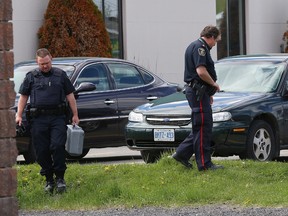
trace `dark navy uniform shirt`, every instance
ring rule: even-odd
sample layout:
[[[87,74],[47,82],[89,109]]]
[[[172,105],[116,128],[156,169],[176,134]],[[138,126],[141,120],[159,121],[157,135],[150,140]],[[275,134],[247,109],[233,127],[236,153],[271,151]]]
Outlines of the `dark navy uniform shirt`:
[[[43,73],[38,69],[36,69],[27,73],[22,84],[21,85],[19,91],[20,94],[30,96],[30,102],[32,107],[51,107],[56,106],[64,102],[67,95],[75,91],[75,89],[67,75],[65,71],[61,70],[62,69],[52,67],[49,73]]]
[[[193,80],[195,79],[199,81],[201,81],[201,80],[196,71],[196,68],[200,66],[204,66],[214,81],[218,80],[217,79],[216,73],[214,65],[214,62],[211,57],[210,53],[210,49],[211,49],[205,41],[201,38],[199,38],[199,39],[191,43],[187,48],[185,54],[185,65],[184,78],[184,82],[189,83]]]

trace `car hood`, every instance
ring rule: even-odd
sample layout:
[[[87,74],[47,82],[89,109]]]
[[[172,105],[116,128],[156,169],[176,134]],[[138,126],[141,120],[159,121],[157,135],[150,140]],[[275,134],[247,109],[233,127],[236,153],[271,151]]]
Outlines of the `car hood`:
[[[140,106],[134,109],[135,112],[140,112],[146,115],[164,115],[168,114],[177,115],[191,115],[191,110],[186,99],[184,92],[179,92],[168,96],[161,98],[149,103]],[[244,104],[246,107],[250,103],[256,101],[265,97],[265,93],[237,93],[219,92],[214,95],[214,99],[212,107],[213,112],[218,112],[227,110],[232,109],[239,106]]]

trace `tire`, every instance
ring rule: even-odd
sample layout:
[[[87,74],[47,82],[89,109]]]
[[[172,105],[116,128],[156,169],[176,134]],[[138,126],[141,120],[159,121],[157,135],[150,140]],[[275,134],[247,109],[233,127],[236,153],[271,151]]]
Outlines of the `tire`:
[[[23,157],[24,157],[26,165],[27,164],[32,164],[36,162],[36,153],[34,148],[34,144],[33,146],[31,139],[29,142],[29,146],[28,151],[23,153]]]
[[[83,149],[82,154],[77,156],[74,156],[70,155],[66,150],[66,158],[69,159],[76,160],[81,159],[87,155],[90,149],[89,148],[87,149]]]
[[[154,163],[159,160],[163,152],[162,150],[143,150],[141,151],[140,151],[142,158],[143,159],[145,163]]]
[[[272,161],[276,154],[276,146],[275,137],[270,125],[266,122],[262,120],[257,120],[251,124],[248,134],[247,139],[246,145],[247,149],[247,157],[245,158],[249,159],[261,161]]]

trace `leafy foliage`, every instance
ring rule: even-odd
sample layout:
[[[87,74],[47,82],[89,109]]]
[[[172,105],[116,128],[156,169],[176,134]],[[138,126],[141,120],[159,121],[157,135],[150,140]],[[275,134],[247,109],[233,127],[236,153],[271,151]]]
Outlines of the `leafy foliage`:
[[[111,44],[107,30],[106,30],[102,15],[97,6],[93,2],[92,0],[50,0],[44,19],[44,23],[38,32],[39,42],[39,47],[44,47],[50,50],[52,56],[62,57],[71,56],[88,56],[111,57]]]

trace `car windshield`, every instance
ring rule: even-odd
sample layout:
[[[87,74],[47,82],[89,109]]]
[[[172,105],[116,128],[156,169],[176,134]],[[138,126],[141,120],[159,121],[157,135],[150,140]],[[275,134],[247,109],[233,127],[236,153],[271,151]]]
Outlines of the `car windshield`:
[[[15,67],[14,70],[14,77],[9,80],[14,81],[14,89],[16,93],[18,93],[20,86],[23,81],[25,77],[26,73],[38,67],[36,64],[31,64],[33,65],[20,65]],[[62,65],[56,64],[58,65],[52,65],[59,68],[60,68],[66,72],[68,77],[70,78],[71,77],[74,70],[75,70],[74,66],[68,65]]]
[[[215,68],[217,75],[217,83],[220,85],[221,91],[230,92],[262,92],[262,93],[275,91],[277,88],[281,78],[286,65],[285,63],[265,62],[251,62],[248,61],[244,62],[220,62],[215,64]]]

